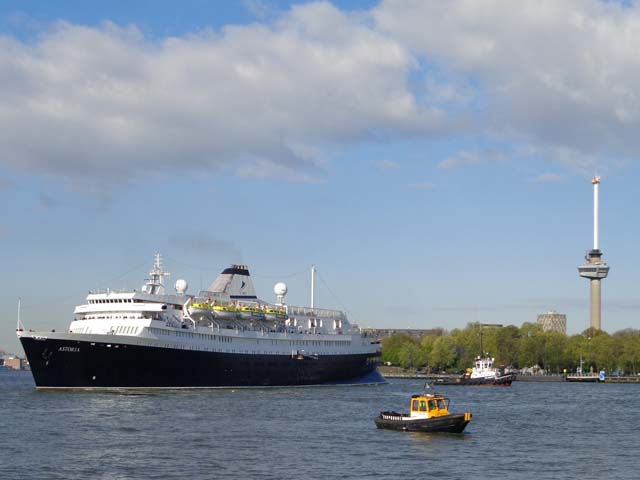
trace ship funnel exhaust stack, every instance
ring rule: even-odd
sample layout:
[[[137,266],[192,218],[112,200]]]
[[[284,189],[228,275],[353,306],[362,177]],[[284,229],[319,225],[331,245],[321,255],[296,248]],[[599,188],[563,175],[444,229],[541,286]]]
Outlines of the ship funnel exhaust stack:
[[[247,265],[232,265],[228,268],[224,269],[208,289],[208,291],[216,293],[228,294],[231,300],[239,300],[256,301],[257,298],[254,286]]]

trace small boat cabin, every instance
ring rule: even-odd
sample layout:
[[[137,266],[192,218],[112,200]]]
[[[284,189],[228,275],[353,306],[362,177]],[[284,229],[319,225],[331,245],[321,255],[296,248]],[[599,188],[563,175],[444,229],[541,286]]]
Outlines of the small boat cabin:
[[[412,395],[411,400],[410,417],[419,418],[431,418],[445,416],[449,415],[448,404],[449,406],[449,400],[442,396],[434,394],[422,394],[420,395]]]

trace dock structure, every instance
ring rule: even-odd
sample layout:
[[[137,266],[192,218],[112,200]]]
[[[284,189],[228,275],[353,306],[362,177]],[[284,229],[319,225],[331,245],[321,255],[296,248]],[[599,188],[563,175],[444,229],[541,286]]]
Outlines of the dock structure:
[[[605,382],[608,383],[640,383],[640,375],[635,375],[637,376],[610,376],[606,377]]]
[[[601,330],[601,280],[607,277],[609,271],[609,267],[602,259],[602,252],[599,248],[599,191],[600,177],[597,176],[592,179],[592,183],[594,192],[594,219],[593,232],[594,240],[592,249],[588,251],[585,257],[585,264],[578,267],[579,275],[590,280],[590,326],[594,329]]]

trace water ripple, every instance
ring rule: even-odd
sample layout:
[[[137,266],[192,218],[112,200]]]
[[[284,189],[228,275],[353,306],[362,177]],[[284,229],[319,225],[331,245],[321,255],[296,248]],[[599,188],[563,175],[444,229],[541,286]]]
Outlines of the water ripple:
[[[373,419],[381,409],[407,410],[409,396],[421,390],[423,384],[408,380],[394,380],[385,386],[231,390],[138,393],[124,392],[36,392],[28,372],[1,372],[0,377],[0,402],[4,407],[0,440],[0,479],[283,479],[402,479],[426,476],[442,479],[572,479],[636,479],[636,459],[640,440],[635,430],[640,410],[640,385],[591,385],[517,382],[510,388],[440,387],[452,400],[452,411],[473,411],[473,420],[462,435],[413,434],[375,429]]]

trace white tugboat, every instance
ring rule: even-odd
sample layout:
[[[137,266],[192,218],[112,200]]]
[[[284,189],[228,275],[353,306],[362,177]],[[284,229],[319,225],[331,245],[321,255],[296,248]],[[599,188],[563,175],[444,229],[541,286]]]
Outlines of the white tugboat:
[[[257,298],[247,266],[233,265],[222,272],[209,288],[194,296],[186,293],[188,286],[185,280],[175,281],[175,292],[167,293],[162,280],[169,274],[163,270],[161,256],[157,253],[150,277],[139,291],[98,291],[89,293],[85,303],[76,307],[73,320],[65,332],[26,331],[19,321],[17,333],[29,361],[37,388],[55,389],[120,388],[206,388],[213,387],[311,385],[340,382],[344,383],[383,382],[376,370],[380,354],[380,344],[362,334],[358,326],[350,323],[342,311],[285,305],[286,285],[276,284],[277,304],[271,304]]]
[[[494,367],[494,359],[486,354],[483,356],[477,356],[471,371],[459,376],[434,379],[434,384],[441,385],[485,385],[510,386],[515,379],[515,374],[511,373],[504,373],[500,370]]]

